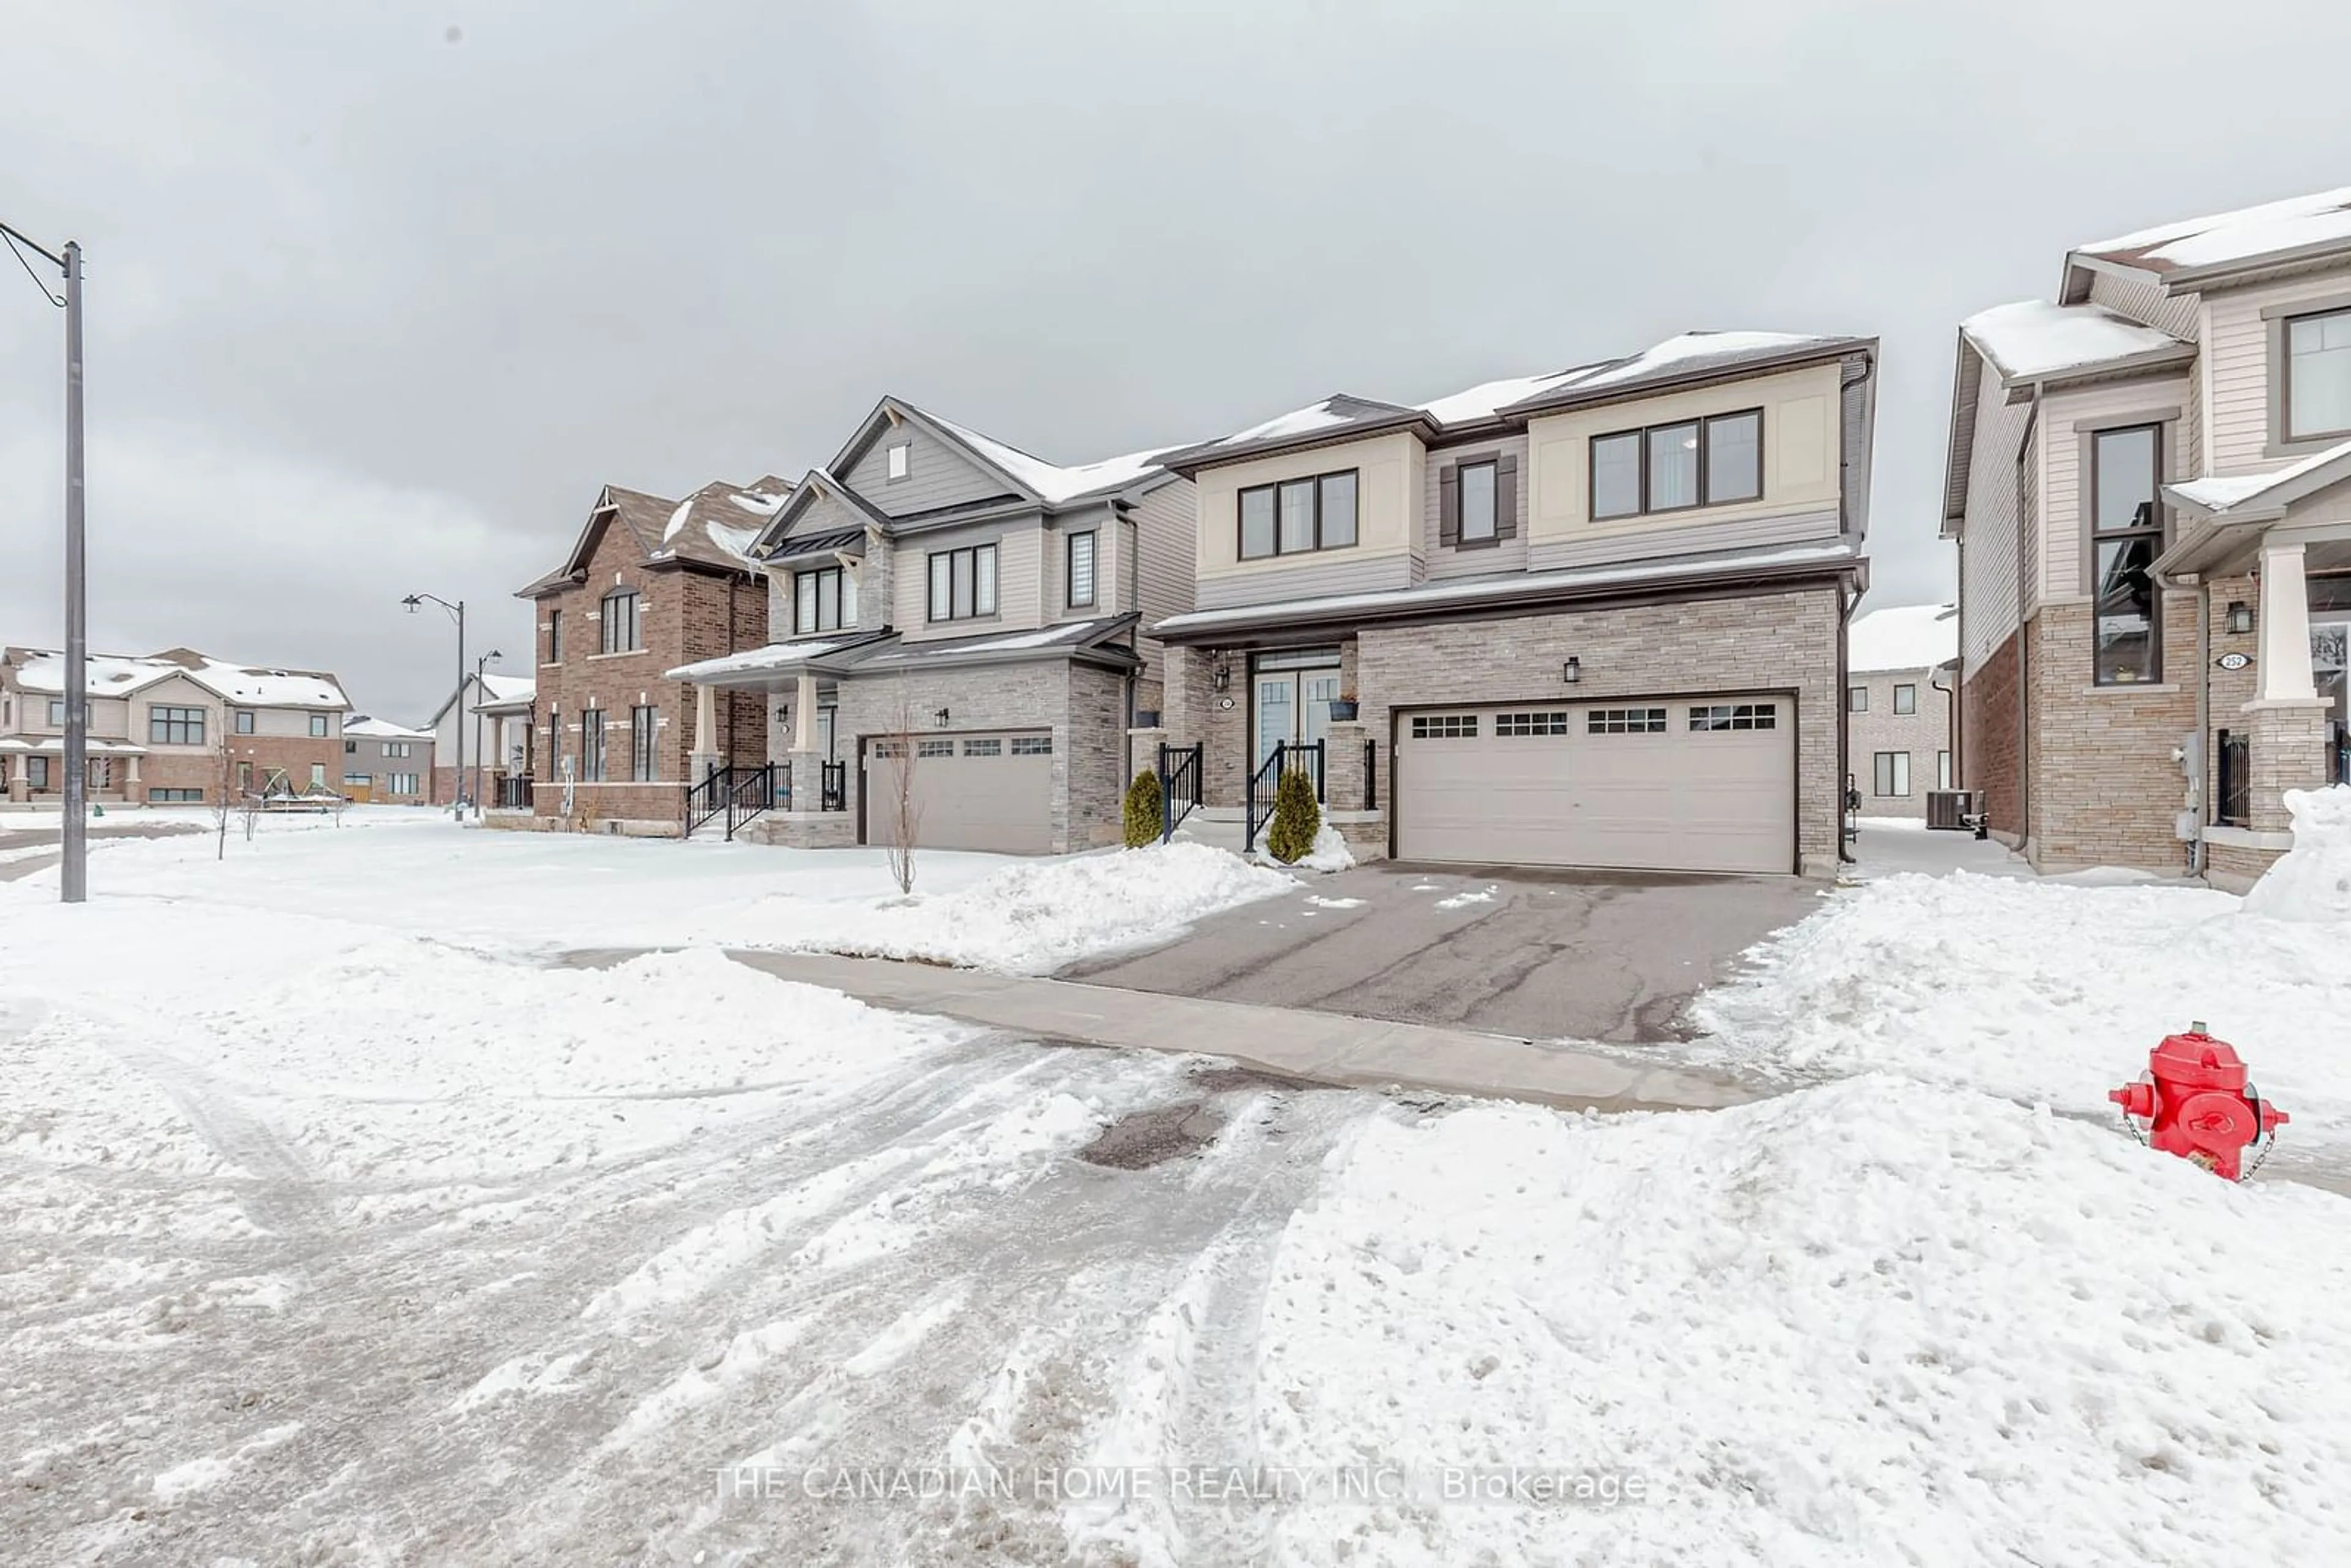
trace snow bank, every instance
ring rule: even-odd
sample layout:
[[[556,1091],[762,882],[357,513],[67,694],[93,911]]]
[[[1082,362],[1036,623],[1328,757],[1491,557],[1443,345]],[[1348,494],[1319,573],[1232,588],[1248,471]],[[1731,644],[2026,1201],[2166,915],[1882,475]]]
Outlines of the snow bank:
[[[1687,1053],[1741,1071],[1797,1082],[1884,1070],[2108,1118],[2105,1091],[2137,1075],[2158,1040],[2199,1019],[2241,1050],[2260,1085],[2295,1116],[2283,1146],[2307,1150],[2351,1121],[2351,1053],[2343,1049],[2351,996],[2344,927],[2238,915],[2239,899],[2197,888],[2079,885],[1958,873],[1948,877],[1894,876],[1839,893],[1815,915],[1754,949],[1749,977],[1699,996],[1691,1015],[1707,1033]]]
[[[1287,1563],[1929,1563],[2309,1562],[2344,1531],[2340,1480],[2351,1469],[2351,1270],[2343,1199],[2291,1185],[2240,1189],[2098,1130],[1991,1099],[1876,1077],[1714,1114],[1586,1121],[1529,1107],[1485,1106],[1368,1127],[1285,1234],[1266,1292],[1258,1359],[1253,1462],[1326,1474],[1331,1467],[1394,1467],[1418,1490],[1414,1502],[1326,1502],[1278,1512],[1267,1560]],[[1446,1466],[1640,1478],[1646,1500],[1613,1507],[1428,1501]],[[1186,1560],[1176,1540],[1137,1554],[1144,1562]],[[1126,1463],[1184,1463],[1184,1456],[1136,1452]]]
[[[2289,791],[2284,799],[2293,815],[2294,844],[2255,884],[2243,900],[2244,914],[2273,920],[2334,923],[2351,926],[2351,788],[2336,787],[2316,791]]]
[[[1237,905],[1296,891],[1297,883],[1286,874],[1249,864],[1226,851],[1197,843],[1176,843],[1077,857],[1019,862],[960,891],[836,912],[830,934],[817,939],[795,938],[785,945],[881,956],[909,958],[1015,973],[1045,973],[1082,956],[1165,940],[1192,922]],[[758,930],[758,909],[746,922],[747,934]]]

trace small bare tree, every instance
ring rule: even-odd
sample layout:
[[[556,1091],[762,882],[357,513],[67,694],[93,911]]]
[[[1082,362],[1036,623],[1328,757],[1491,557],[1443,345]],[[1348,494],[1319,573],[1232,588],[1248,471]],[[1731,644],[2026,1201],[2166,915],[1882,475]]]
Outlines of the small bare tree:
[[[883,743],[896,753],[891,789],[882,806],[887,814],[887,864],[902,895],[910,894],[916,876],[915,854],[921,822],[921,804],[915,790],[918,743],[914,737],[911,701],[902,677],[893,731]]]
[[[216,787],[213,794],[212,811],[216,829],[216,861],[225,859],[228,823],[235,807],[235,770],[228,739],[224,736],[218,750]]]

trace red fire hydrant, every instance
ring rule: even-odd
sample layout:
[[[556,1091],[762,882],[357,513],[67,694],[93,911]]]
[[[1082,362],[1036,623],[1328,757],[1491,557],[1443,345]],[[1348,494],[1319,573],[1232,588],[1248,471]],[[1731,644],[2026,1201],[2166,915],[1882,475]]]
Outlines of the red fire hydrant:
[[[2241,1152],[2260,1138],[2274,1138],[2275,1128],[2290,1121],[2288,1114],[2260,1100],[2248,1080],[2247,1069],[2231,1046],[2209,1036],[2200,1019],[2186,1033],[2168,1036],[2150,1052],[2148,1072],[2141,1081],[2110,1092],[2109,1099],[2121,1106],[2125,1115],[2152,1124],[2145,1140],[2154,1147],[2184,1157],[2231,1181],[2241,1180]]]

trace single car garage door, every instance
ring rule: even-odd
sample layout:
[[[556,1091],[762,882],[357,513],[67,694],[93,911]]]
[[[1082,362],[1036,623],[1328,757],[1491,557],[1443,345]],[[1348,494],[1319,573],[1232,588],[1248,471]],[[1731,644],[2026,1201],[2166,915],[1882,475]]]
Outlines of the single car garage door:
[[[1052,739],[1049,730],[914,737],[911,762],[904,755],[906,741],[879,738],[868,740],[862,807],[867,843],[884,845],[899,842],[902,816],[912,816],[912,839],[918,847],[1042,854],[1052,850]]]
[[[1550,706],[1529,705],[1414,712],[1396,717],[1395,803],[1400,859],[1452,862],[1784,873],[1794,870],[1794,710],[1791,699],[1740,696]]]

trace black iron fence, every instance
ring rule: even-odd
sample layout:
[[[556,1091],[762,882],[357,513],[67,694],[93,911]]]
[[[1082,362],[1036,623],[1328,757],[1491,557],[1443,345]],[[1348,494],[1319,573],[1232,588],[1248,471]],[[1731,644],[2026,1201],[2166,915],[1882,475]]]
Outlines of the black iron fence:
[[[2332,724],[2330,732],[2333,783],[2339,785],[2351,785],[2351,729],[2339,722]]]
[[[2217,826],[2244,827],[2250,824],[2251,768],[2250,762],[2250,737],[2222,729],[2219,734],[2215,800]]]
[[[1199,805],[1204,748],[1199,742],[1188,747],[1176,747],[1163,743],[1158,747],[1158,771],[1163,791],[1163,842],[1171,841],[1177,829]]]
[[[530,810],[534,805],[534,781],[531,775],[501,775],[496,779],[493,804],[495,809],[511,810]]]
[[[1249,780],[1247,793],[1245,851],[1254,849],[1260,831],[1271,817],[1280,779],[1290,771],[1302,771],[1310,777],[1317,801],[1324,800],[1325,742],[1298,743],[1276,742],[1270,755]]]
[[[826,811],[846,811],[846,793],[847,762],[829,760],[820,763],[820,795],[819,810]]]

